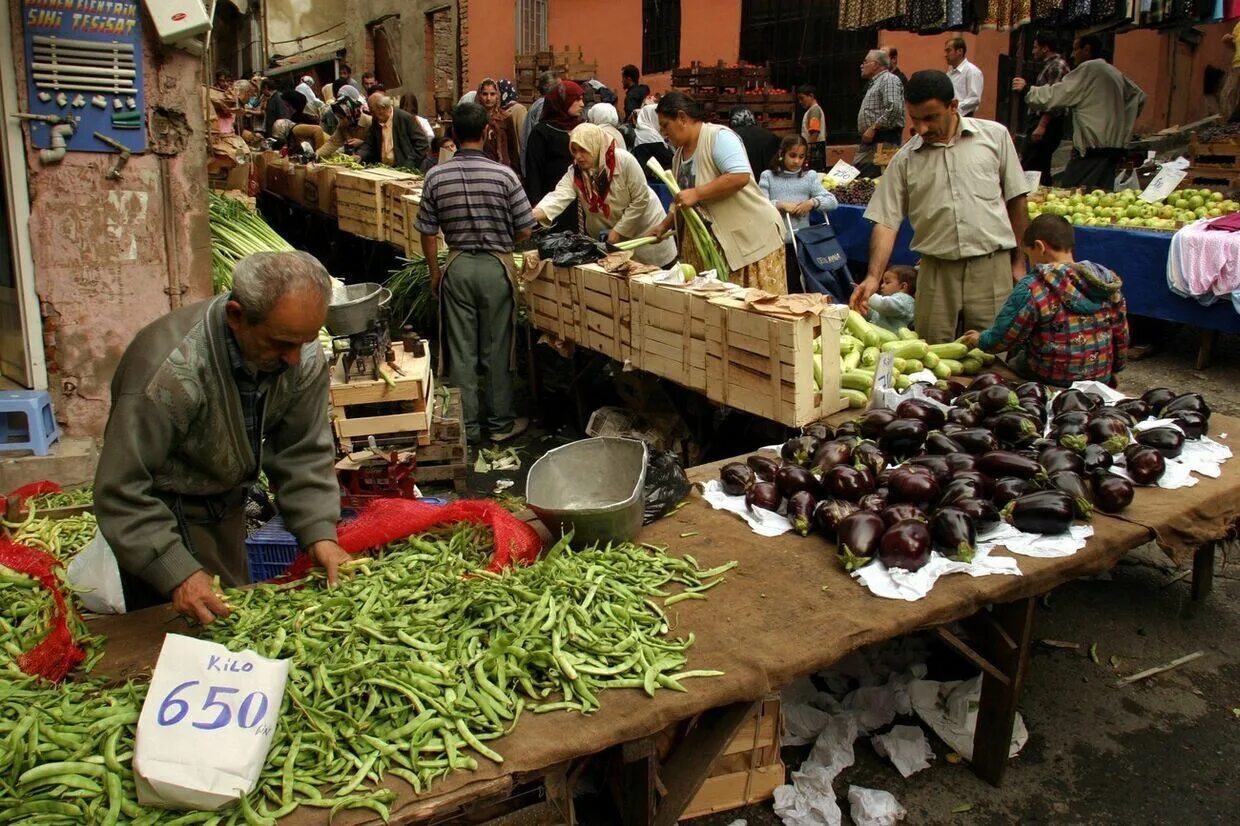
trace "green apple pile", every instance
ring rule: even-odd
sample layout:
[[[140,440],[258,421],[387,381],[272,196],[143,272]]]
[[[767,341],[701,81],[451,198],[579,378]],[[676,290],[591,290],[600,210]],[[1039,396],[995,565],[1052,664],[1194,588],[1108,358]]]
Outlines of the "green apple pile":
[[[1202,218],[1213,218],[1240,211],[1240,203],[1225,198],[1222,193],[1209,190],[1185,188],[1174,192],[1161,202],[1148,203],[1140,199],[1136,190],[1127,190],[1111,193],[1098,189],[1088,193],[1073,190],[1055,189],[1043,190],[1029,197],[1030,218],[1042,214],[1060,215],[1074,225],[1107,227],[1111,226],[1163,230],[1177,230],[1187,224]]]

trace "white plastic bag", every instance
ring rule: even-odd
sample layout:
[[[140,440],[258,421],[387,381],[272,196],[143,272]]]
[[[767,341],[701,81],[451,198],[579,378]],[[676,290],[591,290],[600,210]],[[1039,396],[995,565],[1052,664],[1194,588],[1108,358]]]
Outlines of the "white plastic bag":
[[[119,614],[127,612],[119,570],[115,556],[107,542],[100,532],[96,531],[94,538],[86,545],[70,563],[67,569],[67,578],[71,585],[80,592],[79,597],[87,610],[102,614]]]
[[[286,685],[290,661],[267,659],[252,651],[231,652],[222,645],[170,633],[165,638],[138,724],[133,765],[140,804],[172,809],[216,810],[231,804],[254,789],[270,749]]]

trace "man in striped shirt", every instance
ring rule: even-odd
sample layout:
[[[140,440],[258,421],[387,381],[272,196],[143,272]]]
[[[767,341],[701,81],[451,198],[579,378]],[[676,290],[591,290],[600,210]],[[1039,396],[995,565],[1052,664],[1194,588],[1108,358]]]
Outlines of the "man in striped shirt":
[[[481,442],[480,393],[487,401],[486,426],[492,441],[501,442],[511,439],[528,428],[528,419],[515,417],[513,348],[515,313],[512,254],[516,243],[530,236],[535,223],[521,183],[514,171],[486,157],[482,151],[484,131],[489,119],[486,110],[477,103],[463,103],[454,108],[452,123],[458,150],[453,158],[432,168],[426,175],[416,227],[421,236],[421,248],[430,266],[432,292],[440,299],[444,346],[452,382],[460,388],[467,440],[471,443]],[[442,273],[439,266],[437,232],[442,231],[450,253]]]
[[[882,171],[874,163],[876,148],[879,144],[901,145],[905,116],[904,92],[903,83],[890,69],[890,56],[885,50],[871,50],[861,65],[861,76],[869,83],[859,110],[857,123],[860,143],[853,163],[865,177],[878,177]]]

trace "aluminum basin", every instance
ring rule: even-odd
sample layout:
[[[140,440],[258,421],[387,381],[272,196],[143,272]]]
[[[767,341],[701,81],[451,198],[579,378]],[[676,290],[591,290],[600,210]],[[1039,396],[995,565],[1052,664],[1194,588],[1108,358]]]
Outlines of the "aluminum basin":
[[[344,301],[336,302],[338,291],[333,289],[333,303],[329,304],[324,325],[332,336],[345,336],[366,332],[379,316],[381,307],[387,304],[391,297],[390,290],[377,283],[348,284],[344,289]]]
[[[581,440],[549,451],[534,464],[529,471],[526,490],[526,502],[556,539],[564,532],[574,531],[573,546],[583,547],[596,543],[629,541],[635,537],[642,526],[644,509],[644,486],[647,462],[647,446],[640,440],[612,437],[600,437]]]

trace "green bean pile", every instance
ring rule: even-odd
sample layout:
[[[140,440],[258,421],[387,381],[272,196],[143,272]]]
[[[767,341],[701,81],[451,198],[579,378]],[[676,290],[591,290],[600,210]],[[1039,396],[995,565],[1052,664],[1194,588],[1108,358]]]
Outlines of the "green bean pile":
[[[10,526],[14,541],[49,553],[67,565],[91,540],[96,533],[97,523],[93,513],[87,512],[59,519],[38,518],[38,509],[31,508],[23,522]]]
[[[90,685],[31,688],[29,682],[0,676],[0,697],[7,709],[0,730],[0,811],[0,816],[43,813],[49,823],[114,822],[159,823],[269,823],[303,805],[338,811],[363,807],[387,819],[394,792],[377,786],[386,774],[401,778],[420,793],[455,770],[475,770],[479,757],[503,762],[488,743],[513,730],[525,710],[593,712],[600,708],[599,692],[608,688],[685,691],[684,679],[720,675],[720,671],[684,670],[693,636],[669,637],[668,605],[704,596],[735,563],[703,571],[691,557],[672,558],[661,548],[628,544],[571,552],[563,540],[534,565],[493,575],[484,570],[492,551],[487,531],[466,525],[396,543],[377,557],[352,561],[337,586],[327,592],[317,572],[308,583],[272,584],[225,592],[234,612],[204,629],[203,636],[235,650],[250,648],[265,656],[291,659],[289,681],[268,760],[255,791],[229,812],[182,814],[141,809],[134,801],[129,764],[136,720],[145,685],[106,690]],[[41,693],[41,707],[53,718],[16,731],[23,717],[8,710],[29,703],[18,691]],[[674,596],[666,589],[673,584],[684,586]]]
[[[93,504],[93,487],[85,487],[31,497],[26,503],[28,507],[33,506],[39,511],[55,508],[85,506]]]

